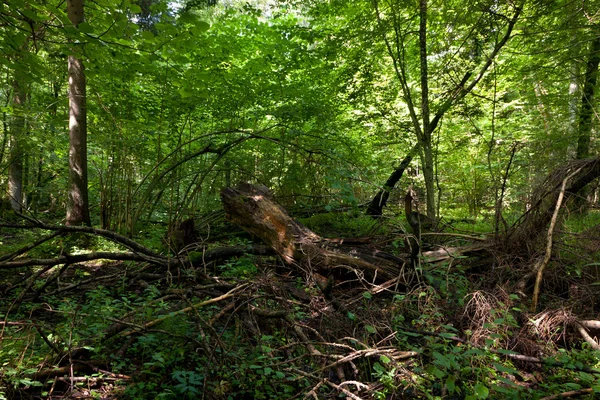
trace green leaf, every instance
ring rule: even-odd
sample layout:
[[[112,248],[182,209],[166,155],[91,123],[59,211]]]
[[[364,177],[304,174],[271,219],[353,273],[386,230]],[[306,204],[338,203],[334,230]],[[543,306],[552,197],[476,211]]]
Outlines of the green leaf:
[[[574,383],[567,383],[563,386],[569,390],[578,390],[582,388],[582,386],[578,384]]]
[[[442,366],[446,368],[450,367],[450,364],[447,357],[438,352],[435,352],[435,350],[432,354],[435,359],[437,360],[436,364]]]
[[[456,386],[455,384],[456,380],[455,376],[451,375],[449,375],[446,380],[445,385],[449,393],[452,394],[456,391]]]
[[[155,37],[153,33],[149,31],[142,31],[141,34],[142,38],[149,41],[154,39]]]
[[[41,21],[46,19],[48,19],[44,16],[39,15],[28,9],[24,7],[25,8],[20,9],[19,11],[28,18],[29,18],[34,21]]]
[[[373,334],[377,332],[375,328],[371,325],[365,325],[365,329],[368,333]]]
[[[368,292],[363,292],[362,296],[366,299],[370,299],[372,298],[372,294],[371,293],[367,291]]]
[[[130,12],[133,14],[138,14],[142,12],[142,10],[140,6],[136,4],[130,4],[129,7]]]
[[[186,12],[184,13],[182,13],[179,17],[178,22],[187,23],[195,23],[196,21],[196,17],[192,13]]]
[[[504,365],[497,363],[493,363],[494,368],[498,371],[510,374],[515,374],[519,372],[516,369],[508,367]]]
[[[94,30],[92,26],[88,23],[86,22],[82,22],[78,25],[78,29],[82,32],[88,34],[90,34],[94,32]]]
[[[444,338],[455,338],[456,336],[456,334],[455,333],[447,332],[443,332],[438,335]]]
[[[201,32],[204,32],[210,29],[210,24],[204,21],[197,21],[196,25],[197,29]]]
[[[435,376],[436,378],[441,379],[445,376],[446,376],[446,372],[443,371],[435,367],[430,367],[427,372],[428,372]]]
[[[475,386],[474,391],[475,389],[475,393],[479,399],[486,399],[489,395],[489,390],[485,385],[481,383],[477,383]]]
[[[391,362],[391,359],[388,357],[384,355],[382,355],[379,360],[384,364],[387,364]]]

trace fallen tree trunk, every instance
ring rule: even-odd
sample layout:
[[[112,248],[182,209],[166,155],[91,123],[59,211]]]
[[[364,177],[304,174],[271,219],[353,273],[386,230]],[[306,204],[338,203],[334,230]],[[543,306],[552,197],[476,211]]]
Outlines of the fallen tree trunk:
[[[290,217],[284,209],[276,202],[266,186],[242,183],[233,188],[224,188],[221,192],[221,198],[228,219],[250,233],[260,238],[268,245],[288,264],[292,265],[301,262],[314,270],[329,273],[332,269],[343,268],[354,270],[361,276],[365,275],[370,278],[376,278],[389,279],[398,277],[403,265],[407,263],[408,259],[396,257],[386,253],[375,251],[365,251],[355,248],[345,248],[322,237]]]

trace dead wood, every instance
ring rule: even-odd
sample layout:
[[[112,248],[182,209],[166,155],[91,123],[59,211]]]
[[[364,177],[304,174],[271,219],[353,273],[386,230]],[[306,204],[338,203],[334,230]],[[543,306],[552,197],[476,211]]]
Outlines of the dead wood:
[[[561,186],[566,177],[570,178],[564,192],[564,199],[565,205],[573,198],[589,183],[600,177],[600,157],[582,160],[574,160],[550,173],[534,192],[532,196],[531,207],[512,227],[504,238],[503,247],[517,257],[520,250],[523,256],[528,256],[530,251],[536,251],[548,230],[561,190]]]
[[[573,324],[573,325],[578,332],[585,341],[595,350],[600,350],[600,345],[596,339],[591,336],[588,332],[586,328],[583,324],[577,322]]]
[[[383,209],[386,205],[391,192],[397,183],[402,177],[404,172],[408,167],[412,161],[413,157],[417,154],[421,144],[416,144],[409,152],[387,180],[383,187],[371,201],[367,207],[366,214],[374,218],[382,217]]]
[[[571,177],[575,176],[580,170],[579,169],[563,179],[554,211],[550,222],[550,226],[548,230],[547,238],[546,251],[544,257],[538,262],[534,268],[536,272],[536,278],[532,300],[532,309],[536,311],[540,291],[540,287],[544,269],[548,264],[551,258],[553,241],[553,235],[559,213],[564,197],[567,184]]]
[[[335,268],[345,268],[357,270],[360,274],[365,274],[370,278],[378,277],[384,279],[397,277],[402,266],[404,259],[375,251],[367,252],[355,248],[345,249],[330,242],[293,219],[288,214],[274,199],[271,193],[265,186],[241,183],[235,187],[222,189],[221,198],[228,219],[250,233],[260,238],[268,245],[288,264],[293,265],[300,262],[307,265],[315,270],[328,273]]]

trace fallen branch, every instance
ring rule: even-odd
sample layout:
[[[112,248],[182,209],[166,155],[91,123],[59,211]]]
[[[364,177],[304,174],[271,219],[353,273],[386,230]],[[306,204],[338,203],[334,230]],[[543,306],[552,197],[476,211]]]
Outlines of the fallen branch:
[[[133,261],[150,262],[161,265],[165,265],[164,263],[159,261],[159,259],[149,259],[136,253],[126,252],[92,252],[92,253],[72,255],[61,255],[54,258],[42,259],[38,258],[22,259],[0,263],[0,269],[13,269],[31,266],[54,266],[64,264],[73,264],[101,259],[108,260]]]
[[[573,324],[575,328],[584,340],[587,343],[595,350],[600,350],[600,345],[597,340],[594,339],[587,331],[585,326],[580,322],[576,322]]]
[[[146,323],[135,329],[119,333],[123,337],[128,336],[138,332],[149,328],[175,316],[183,314],[204,306],[215,303],[220,301],[231,297],[239,291],[244,288],[249,286],[248,282],[235,287],[226,293],[220,296],[207,300],[197,303],[183,309],[168,314],[154,320]]]
[[[582,166],[575,171],[563,179],[554,211],[551,220],[547,235],[546,251],[544,257],[534,268],[536,272],[536,278],[532,300],[532,310],[536,311],[543,272],[545,268],[548,264],[551,258],[553,243],[553,235],[559,213],[565,194],[568,181],[582,170]]]
[[[592,388],[584,388],[586,389],[581,389],[570,391],[565,392],[550,396],[545,397],[540,399],[541,400],[553,400],[582,396],[588,394],[594,393],[594,389]]]

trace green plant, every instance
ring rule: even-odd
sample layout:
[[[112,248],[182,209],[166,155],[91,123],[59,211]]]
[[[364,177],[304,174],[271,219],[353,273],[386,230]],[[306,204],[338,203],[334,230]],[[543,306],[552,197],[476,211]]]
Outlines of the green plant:
[[[378,391],[374,394],[376,399],[384,399],[388,398],[389,393],[393,393],[397,389],[397,385],[395,379],[397,369],[390,364],[391,360],[386,356],[380,356],[379,361],[374,363],[372,367],[372,375],[384,386],[383,390]]]
[[[221,275],[224,277],[234,277],[242,279],[253,277],[257,274],[258,270],[252,256],[244,256],[232,261],[218,267],[222,271]]]

